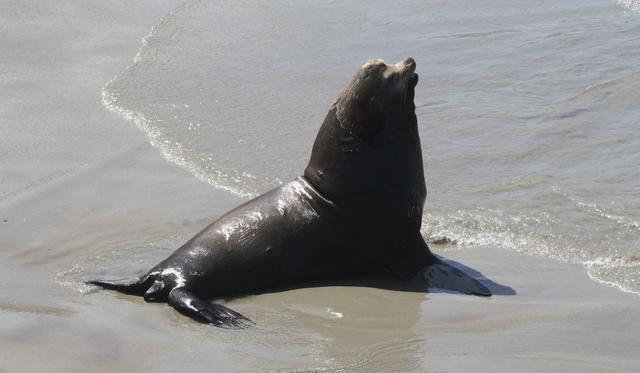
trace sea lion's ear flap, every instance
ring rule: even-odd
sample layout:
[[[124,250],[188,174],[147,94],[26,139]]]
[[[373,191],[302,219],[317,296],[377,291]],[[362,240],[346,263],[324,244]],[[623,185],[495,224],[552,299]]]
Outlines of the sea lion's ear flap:
[[[349,84],[336,100],[335,104],[336,115],[341,127],[353,136],[360,137],[370,140],[377,134],[384,124],[384,115],[379,107],[373,90],[356,77]]]

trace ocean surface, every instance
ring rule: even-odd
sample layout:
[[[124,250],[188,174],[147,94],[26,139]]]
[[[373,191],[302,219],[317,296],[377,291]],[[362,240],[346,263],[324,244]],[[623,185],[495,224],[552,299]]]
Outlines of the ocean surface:
[[[410,1],[399,3],[384,1],[317,2],[231,1],[186,1],[164,16],[142,40],[142,45],[130,66],[105,85],[102,94],[103,105],[139,127],[163,156],[212,186],[248,199],[303,173],[318,128],[339,90],[366,59],[379,58],[392,63],[410,56],[415,58],[420,79],[415,96],[428,192],[422,233],[442,251],[493,246],[582,265],[593,280],[640,296],[640,43],[640,1]]]

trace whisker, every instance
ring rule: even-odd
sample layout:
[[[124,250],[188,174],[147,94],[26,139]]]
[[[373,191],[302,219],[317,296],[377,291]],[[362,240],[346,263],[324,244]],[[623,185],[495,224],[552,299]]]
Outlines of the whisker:
[[[402,101],[402,108],[405,110],[403,111],[408,111],[407,95],[407,91],[409,79],[408,78],[404,78],[406,79],[403,79],[402,93],[401,97]]]

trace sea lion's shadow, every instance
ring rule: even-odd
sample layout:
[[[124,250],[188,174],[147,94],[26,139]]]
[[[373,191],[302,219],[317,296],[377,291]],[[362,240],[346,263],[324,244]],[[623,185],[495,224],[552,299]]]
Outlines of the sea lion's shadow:
[[[448,264],[455,267],[481,282],[491,291],[492,295],[497,295],[508,296],[517,294],[516,290],[508,286],[496,282],[488,278],[478,271],[459,262],[436,255],[441,260],[442,260]],[[444,289],[431,288],[428,292],[437,293],[457,293]]]
[[[426,281],[420,278],[409,280],[402,280],[389,274],[381,272],[371,274],[333,279],[326,279],[309,281],[277,287],[264,289],[253,294],[258,294],[277,293],[292,290],[308,288],[339,286],[360,287],[376,288],[380,289],[407,292],[436,293],[464,294],[458,292],[445,289],[427,287]],[[479,281],[489,289],[492,295],[508,296],[517,294],[516,290],[508,286],[496,282],[486,277],[479,271],[455,261],[438,256],[438,258],[450,265],[455,267]],[[224,299],[228,300],[241,297],[243,296],[231,296]]]

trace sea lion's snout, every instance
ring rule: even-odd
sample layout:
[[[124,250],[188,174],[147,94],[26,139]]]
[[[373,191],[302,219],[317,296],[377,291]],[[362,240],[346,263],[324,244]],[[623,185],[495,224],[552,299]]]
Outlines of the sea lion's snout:
[[[409,69],[412,72],[414,72],[416,67],[416,63],[414,59],[412,57],[408,57],[404,62],[404,64],[408,70]]]
[[[403,79],[407,79],[412,78],[415,72],[416,67],[416,63],[414,59],[409,57],[402,61],[393,64],[387,65],[383,65],[385,66],[383,74],[383,78],[388,79],[396,79],[398,78]]]
[[[410,88],[414,88],[417,85],[418,81],[418,74],[415,73],[416,66],[416,62],[413,58],[409,57],[403,62],[406,70],[406,75],[407,73],[410,85]]]
[[[417,83],[417,75],[415,74],[416,64],[415,60],[410,56],[403,61],[388,65],[381,59],[371,59],[362,65],[362,72],[363,76],[368,77],[374,76],[380,73],[383,79],[394,79],[400,77],[407,79],[408,77],[413,83]]]

